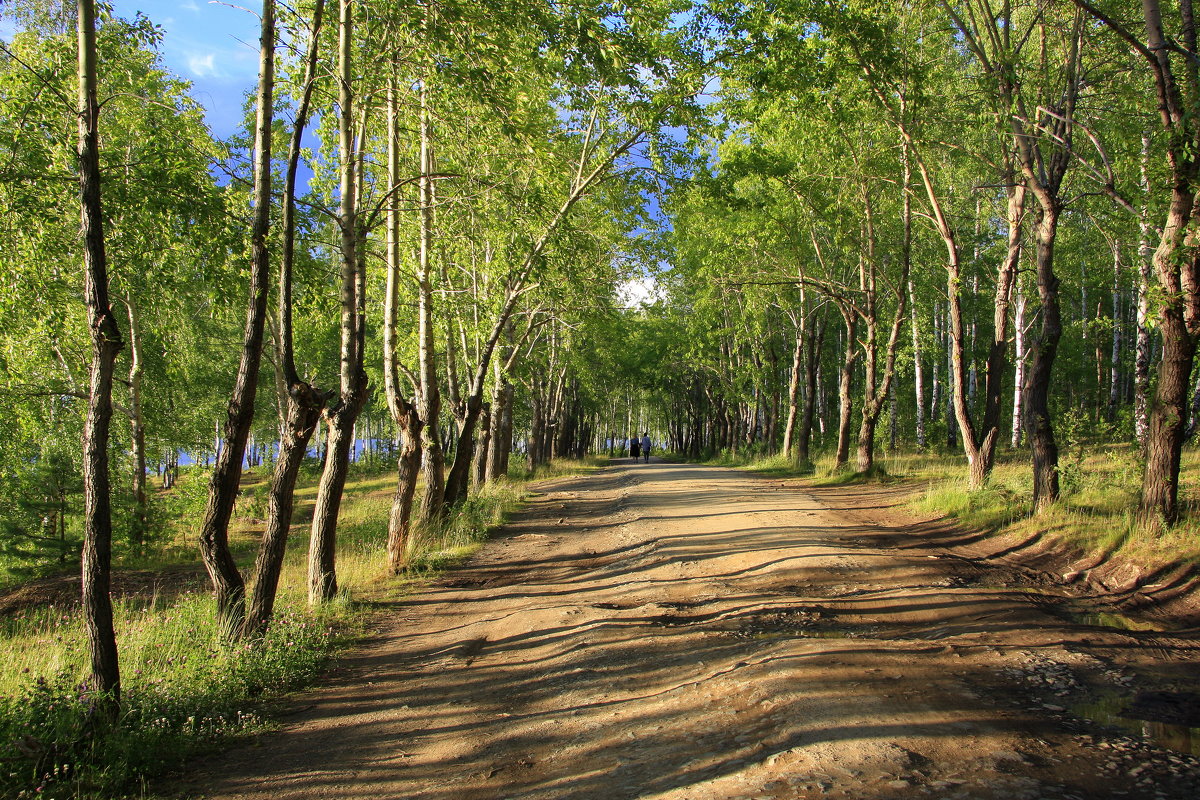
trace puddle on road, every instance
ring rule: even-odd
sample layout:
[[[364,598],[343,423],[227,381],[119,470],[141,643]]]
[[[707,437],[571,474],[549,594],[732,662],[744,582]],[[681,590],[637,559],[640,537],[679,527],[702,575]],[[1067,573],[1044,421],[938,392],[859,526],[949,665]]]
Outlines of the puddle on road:
[[[1119,613],[1100,611],[1071,612],[1070,618],[1078,623],[1092,626],[1112,628],[1120,630],[1144,632],[1169,632],[1171,628],[1160,623],[1143,619],[1136,619]]]
[[[765,631],[752,633],[747,637],[756,640],[773,640],[810,638],[819,639],[839,639],[854,638],[854,634],[850,630],[831,628],[798,628],[793,630],[779,631]]]
[[[1060,606],[1052,609],[1053,614],[1063,620],[1081,625],[1106,628],[1114,630],[1134,632],[1169,633],[1176,629],[1160,621],[1133,617],[1113,611],[1104,611],[1067,606]]]
[[[1117,694],[1107,694],[1096,700],[1071,706],[1072,712],[1078,716],[1095,723],[1117,727],[1145,741],[1177,752],[1200,756],[1200,728],[1129,718],[1120,714],[1130,706],[1131,698]]]

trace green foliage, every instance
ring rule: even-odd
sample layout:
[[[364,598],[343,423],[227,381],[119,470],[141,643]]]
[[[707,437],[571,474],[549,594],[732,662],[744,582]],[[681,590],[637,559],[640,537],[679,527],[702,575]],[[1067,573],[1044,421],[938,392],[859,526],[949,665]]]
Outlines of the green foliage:
[[[80,538],[75,512],[81,502],[82,487],[76,467],[65,454],[51,451],[43,454],[24,468],[8,469],[0,481],[0,490],[3,494],[0,506],[0,566],[3,570],[0,586],[17,577],[27,577],[49,566],[60,568],[77,561]]]
[[[6,752],[13,754],[0,778],[5,796],[110,797],[138,788],[147,778],[180,766],[186,758],[264,728],[268,724],[259,710],[263,702],[307,686],[355,627],[345,615],[316,616],[294,607],[280,609],[265,638],[230,645],[220,644],[210,598],[184,594],[180,599],[145,610],[122,608],[122,656],[126,672],[120,718],[110,726],[96,715],[98,698],[79,680],[84,670],[83,634],[74,615],[57,618],[35,612],[7,621],[5,632],[9,648],[17,640],[63,648],[65,663],[49,675],[27,666],[18,674],[5,670],[5,690],[0,697],[0,739]]]

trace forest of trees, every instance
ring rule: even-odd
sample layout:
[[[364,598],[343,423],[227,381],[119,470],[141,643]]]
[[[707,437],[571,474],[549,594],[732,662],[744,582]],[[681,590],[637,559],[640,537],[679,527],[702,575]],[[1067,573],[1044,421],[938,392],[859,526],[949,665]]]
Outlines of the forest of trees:
[[[207,504],[194,532],[227,637],[252,637],[269,626],[301,469],[321,470],[309,542],[309,601],[317,606],[337,595],[337,515],[356,441],[394,464],[397,485],[380,569],[401,572],[413,526],[434,526],[482,484],[505,476],[516,450],[531,469],[552,458],[605,449],[642,427],[682,457],[781,452],[803,466],[829,450],[838,469],[873,472],[878,449],[906,446],[962,453],[972,487],[986,485],[1000,449],[1029,452],[1034,512],[1058,501],[1062,426],[1142,448],[1144,468],[1138,518],[1152,528],[1180,520],[1179,461],[1200,415],[1200,384],[1193,377],[1200,313],[1200,56],[1190,0],[977,0],[579,3],[309,0],[287,7],[263,0],[259,75],[241,136],[215,140],[185,82],[163,67],[159,31],[149,18],[121,19],[90,1],[20,0],[3,8],[18,30],[0,51],[0,254],[4,267],[0,358],[6,429],[0,440],[0,546],[9,565],[82,565],[94,684],[116,701],[121,686],[107,591],[111,558],[156,547],[156,498],[190,458],[207,482]],[[246,463],[270,467],[266,528],[251,576],[230,556],[228,528]],[[648,284],[658,300],[626,308],[622,296]]]

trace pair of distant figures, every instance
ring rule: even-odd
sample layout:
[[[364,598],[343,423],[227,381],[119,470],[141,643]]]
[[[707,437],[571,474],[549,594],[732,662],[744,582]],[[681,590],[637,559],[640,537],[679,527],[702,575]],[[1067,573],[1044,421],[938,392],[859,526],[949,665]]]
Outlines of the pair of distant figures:
[[[638,459],[640,455],[647,464],[649,459],[652,443],[647,431],[640,440],[635,435],[629,439],[630,454],[635,463]]]

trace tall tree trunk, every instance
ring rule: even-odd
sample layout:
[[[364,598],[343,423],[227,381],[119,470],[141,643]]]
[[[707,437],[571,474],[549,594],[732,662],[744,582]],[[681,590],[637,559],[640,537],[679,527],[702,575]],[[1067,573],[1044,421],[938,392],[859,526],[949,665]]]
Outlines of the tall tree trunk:
[[[931,320],[933,341],[933,351],[930,356],[931,388],[928,419],[930,423],[936,423],[939,417],[943,387],[940,372],[941,360],[938,354],[944,339],[941,332],[942,320],[941,308],[938,302],[933,303]]]
[[[818,391],[820,372],[820,358],[827,325],[827,317],[823,309],[818,317],[813,318],[816,325],[815,335],[808,337],[805,366],[805,396],[796,449],[796,463],[803,469],[811,468],[811,439],[818,401]]]
[[[84,243],[84,295],[92,348],[88,405],[83,438],[84,534],[81,580],[83,609],[90,661],[90,686],[102,696],[100,706],[108,717],[115,718],[120,702],[120,674],[110,594],[110,574],[112,527],[108,449],[112,407],[112,385],[116,358],[122,344],[120,332],[109,301],[107,268],[101,199],[98,119],[99,115],[95,9],[92,0],[77,0],[78,71],[78,164],[82,235]]]
[[[145,543],[145,536],[148,529],[147,498],[146,486],[147,474],[145,435],[145,420],[143,410],[143,378],[144,374],[140,322],[137,311],[132,298],[126,298],[130,337],[130,361],[129,374],[131,441],[133,460],[132,491],[134,503],[133,517],[131,521],[130,540],[135,552],[141,553]]]
[[[1157,314],[1162,337],[1162,356],[1158,370],[1158,384],[1150,414],[1139,518],[1143,523],[1172,525],[1178,520],[1178,478],[1182,446],[1186,437],[1189,382],[1196,351],[1197,329],[1200,323],[1195,292],[1197,287],[1195,247],[1185,246],[1186,231],[1196,222],[1193,218],[1194,193],[1190,185],[1175,190],[1162,238],[1154,254],[1154,267],[1163,296]],[[1179,261],[1188,258],[1187,271],[1182,270]]]
[[[383,329],[383,378],[389,411],[400,433],[401,445],[397,463],[397,482],[389,515],[387,553],[389,574],[399,574],[405,566],[410,535],[412,510],[421,462],[421,442],[423,423],[418,412],[418,400],[407,398],[400,385],[401,367],[397,350],[397,334],[401,261],[400,254],[400,212],[394,194],[388,205],[386,246],[387,269]],[[388,175],[390,188],[393,192],[400,182],[399,147],[400,123],[397,79],[393,73],[388,86]]]
[[[1150,297],[1153,274],[1154,247],[1152,243],[1153,227],[1149,217],[1150,207],[1149,165],[1150,135],[1147,131],[1142,137],[1140,181],[1144,196],[1139,216],[1139,245],[1134,383],[1134,424],[1136,441],[1145,449],[1149,428],[1149,403],[1152,350],[1152,331],[1150,321]]]
[[[856,346],[857,316],[851,308],[842,308],[846,332],[845,347],[838,385],[839,411],[838,439],[834,467],[835,471],[845,469],[849,462],[850,433],[852,422],[852,386],[855,365],[861,354]]]
[[[535,385],[530,391],[530,433],[527,448],[527,468],[532,473],[543,463],[542,458],[543,441],[545,437],[545,405],[540,392]]]
[[[993,333],[988,356],[985,380],[985,404],[980,433],[979,454],[981,478],[985,482],[990,476],[1001,434],[1000,428],[1004,397],[1004,380],[1008,371],[1009,314],[1012,303],[1012,291],[1017,279],[1022,247],[1022,236],[1027,186],[1012,182],[1013,171],[1010,167],[1007,173],[1010,177],[1007,204],[1007,250],[998,268],[994,294]]]
[[[1120,243],[1113,241],[1113,278],[1111,304],[1111,315],[1112,327],[1109,360],[1109,390],[1105,412],[1105,420],[1110,423],[1115,421],[1119,402],[1120,390],[1121,322],[1121,272]]]
[[[1033,467],[1033,508],[1040,510],[1056,501],[1059,495],[1058,450],[1054,436],[1049,406],[1049,393],[1052,369],[1062,331],[1058,293],[1059,281],[1053,270],[1053,251],[1059,212],[1056,207],[1039,208],[1036,236],[1035,263],[1041,309],[1041,332],[1031,347],[1032,357],[1024,389],[1025,429],[1030,444]]]
[[[906,289],[911,268],[911,210],[908,186],[911,177],[906,157],[903,192],[902,219],[901,275],[896,283],[896,308],[885,350],[883,375],[878,378],[878,334],[879,318],[874,225],[869,192],[863,188],[867,238],[865,295],[863,302],[868,329],[863,409],[857,449],[857,470],[865,474],[874,468],[875,437],[879,418],[890,394],[900,336],[907,307]]]
[[[475,446],[475,429],[484,405],[481,393],[472,392],[462,401],[463,415],[459,420],[459,428],[455,446],[454,458],[446,475],[443,504],[448,508],[460,503],[466,498],[470,484],[471,466],[474,460]]]
[[[251,273],[247,313],[239,366],[223,432],[223,444],[217,456],[209,487],[209,495],[199,537],[201,554],[216,594],[218,621],[227,636],[235,636],[241,631],[245,615],[245,584],[228,547],[228,527],[239,489],[245,447],[254,416],[254,403],[262,352],[269,284],[268,234],[270,223],[271,185],[271,137],[272,133],[275,26],[275,0],[264,0],[261,19],[259,79],[254,150],[254,215],[251,233]]]
[[[423,453],[422,470],[424,485],[419,517],[422,524],[435,524],[443,518],[446,510],[444,492],[445,485],[444,462],[439,418],[441,402],[436,363],[435,327],[431,275],[433,224],[432,131],[429,92],[426,78],[420,85],[420,176],[419,185],[420,229],[417,273],[418,299],[419,394],[420,402],[419,415],[423,423],[421,444]]]
[[[328,434],[326,462],[319,482],[310,536],[308,566],[309,603],[318,604],[332,600],[337,592],[336,569],[336,535],[338,515],[353,446],[355,424],[367,397],[367,377],[364,366],[365,324],[365,236],[357,216],[359,163],[355,142],[352,51],[355,0],[341,0],[339,27],[339,144],[341,167],[339,222],[341,244],[341,328],[340,395],[336,404],[326,412]],[[365,120],[360,129],[360,137],[366,129]]]
[[[788,391],[788,413],[785,425],[782,448],[786,456],[795,459],[794,444],[797,424],[800,411],[803,360],[806,337],[806,327],[807,315],[804,290],[801,286],[800,305],[800,313],[792,318],[795,333],[792,363]]]
[[[292,292],[295,240],[295,190],[304,131],[308,122],[315,79],[321,28],[323,24],[324,0],[317,0],[314,6],[303,88],[292,131],[281,206],[282,241],[278,285],[279,320],[276,332],[276,353],[277,371],[282,384],[283,417],[281,421],[279,452],[269,484],[267,524],[255,564],[255,580],[245,625],[246,635],[261,635],[271,621],[294,511],[294,491],[298,476],[327,397],[300,376],[295,365],[292,302]]]
[[[924,375],[921,356],[921,351],[917,309],[913,285],[910,278],[907,287],[911,311],[910,316],[913,356],[915,407],[915,432],[918,449],[924,451],[927,446],[927,439],[925,413]]]

